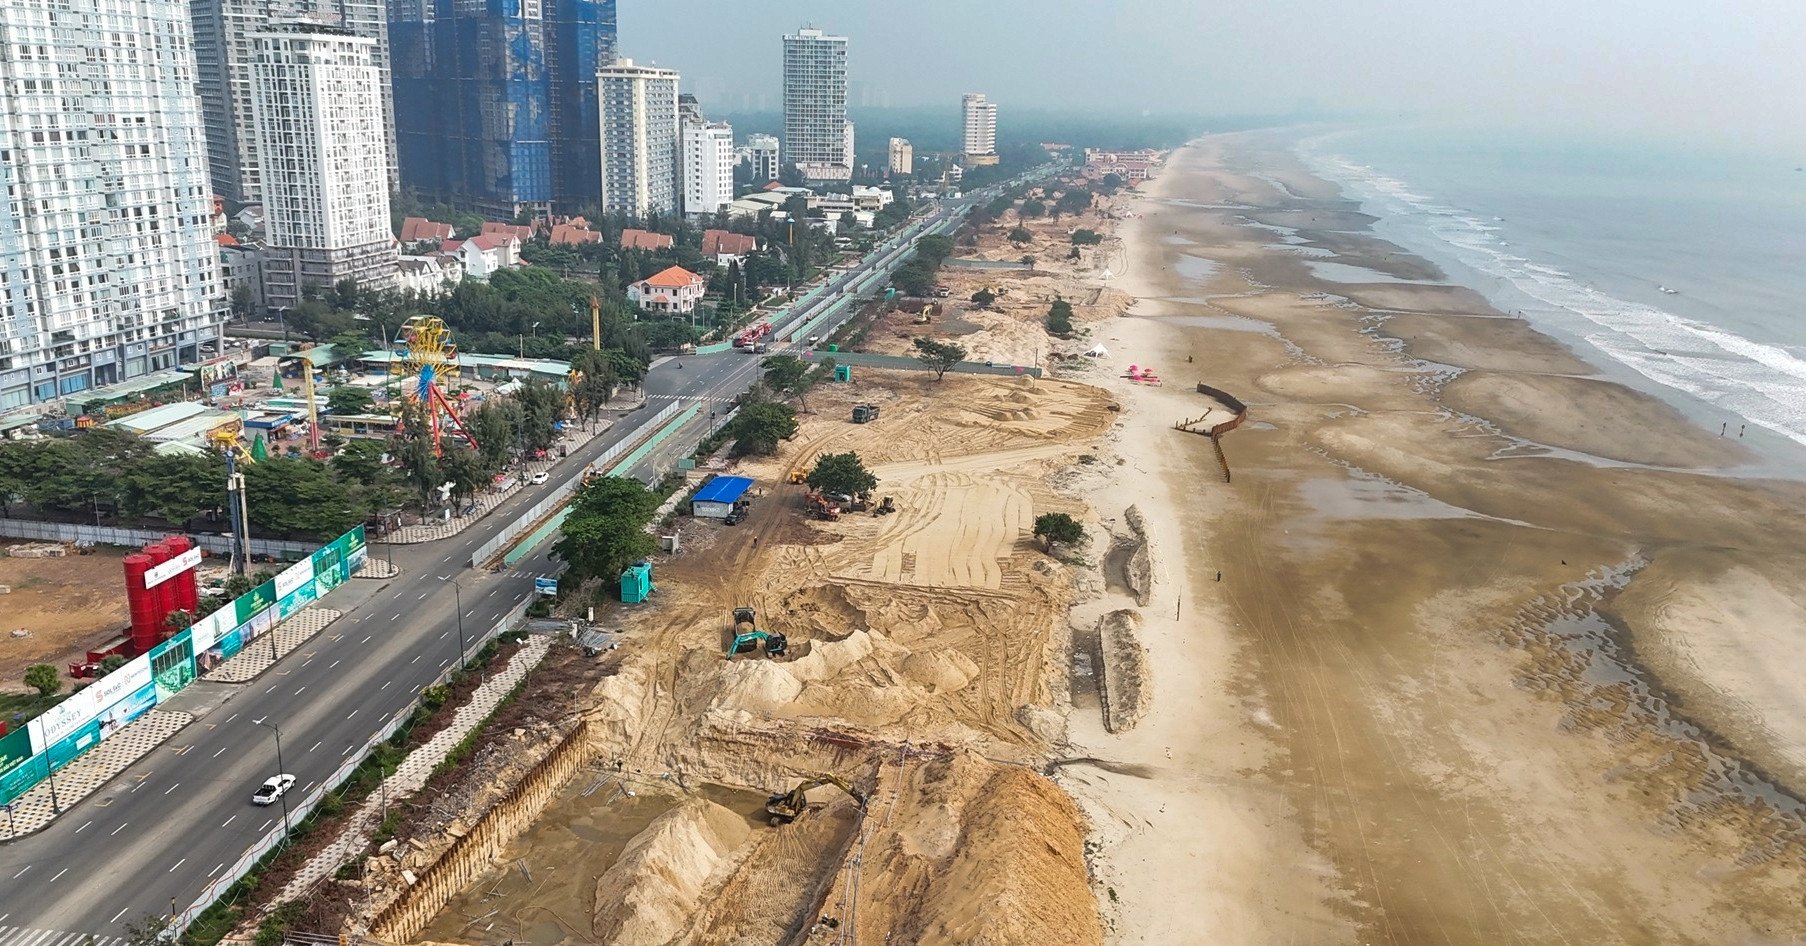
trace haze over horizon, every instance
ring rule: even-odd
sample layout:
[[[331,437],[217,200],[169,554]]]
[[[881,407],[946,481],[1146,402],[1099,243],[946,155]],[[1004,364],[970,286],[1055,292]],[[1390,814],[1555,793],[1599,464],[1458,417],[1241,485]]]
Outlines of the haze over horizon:
[[[1776,118],[1794,113],[1797,90],[1806,86],[1806,57],[1798,56],[1798,39],[1806,34],[1806,3],[1748,0],[1732,16],[1711,4],[1606,0],[1588,4],[1542,0],[1494,4],[1406,0],[1380,6],[1308,0],[1239,5],[1152,0],[1113,6],[1069,0],[993,0],[981,8],[940,0],[885,7],[806,0],[784,4],[670,0],[652,5],[629,0],[620,5],[622,55],[678,69],[697,94],[735,102],[778,101],[780,35],[807,24],[849,37],[855,104],[954,105],[962,92],[983,91],[1003,106],[1215,115],[1292,113],[1303,105],[1319,110],[1601,137],[1629,137],[1729,150],[1798,153],[1806,149],[1806,127]]]

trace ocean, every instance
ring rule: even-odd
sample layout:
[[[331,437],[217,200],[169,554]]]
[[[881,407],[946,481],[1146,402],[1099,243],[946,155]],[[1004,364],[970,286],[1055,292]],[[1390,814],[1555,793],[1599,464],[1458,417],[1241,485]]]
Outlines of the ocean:
[[[1687,153],[1621,145],[1590,145],[1396,129],[1324,133],[1301,139],[1297,150],[1314,172],[1337,183],[1379,220],[1374,232],[1439,265],[1452,281],[1480,291],[1496,306],[1563,340],[1602,372],[1664,399],[1710,430],[1749,428],[1745,440],[1790,472],[1806,471],[1806,216],[1806,173],[1785,160]]]

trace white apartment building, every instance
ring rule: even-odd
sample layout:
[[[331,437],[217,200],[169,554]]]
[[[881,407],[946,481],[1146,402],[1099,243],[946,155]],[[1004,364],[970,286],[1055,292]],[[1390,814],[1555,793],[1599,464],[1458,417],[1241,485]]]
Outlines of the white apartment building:
[[[966,166],[994,165],[998,163],[995,140],[997,107],[981,93],[968,93],[963,98],[963,137],[965,161]]]
[[[907,177],[913,174],[913,148],[911,142],[907,139],[894,137],[889,140],[888,159],[888,169],[891,175]]]
[[[398,186],[385,0],[191,0],[190,9],[202,112],[206,127],[210,171],[215,192],[239,202],[252,203],[262,201],[262,172],[254,125],[252,94],[253,35],[277,24],[303,21],[341,28],[374,41],[370,58],[381,74],[382,129],[383,159],[391,191]]]
[[[643,217],[653,213],[675,213],[679,206],[680,140],[678,110],[678,71],[637,65],[630,59],[621,59],[598,73],[601,167],[601,210]]]
[[[209,223],[212,207],[186,0],[60,0],[56,2],[0,2],[0,368],[0,411],[20,407],[200,360],[202,346],[216,344],[225,306],[218,252]]]
[[[687,217],[700,218],[721,212],[734,198],[733,172],[735,161],[732,125],[724,122],[707,123],[699,117],[692,119],[686,118],[682,126],[683,173],[682,208]]]
[[[783,37],[784,146],[790,162],[796,165],[806,179],[824,181],[843,181],[851,179],[854,158],[852,126],[847,117],[847,37],[828,35],[817,29],[803,29]]]
[[[253,127],[261,164],[266,247],[263,253],[264,305],[273,308],[296,306],[309,284],[325,291],[346,278],[367,289],[393,289],[398,283],[398,252],[391,230],[387,168],[383,148],[382,74],[372,59],[375,41],[341,29],[295,23],[252,34],[251,68]]]
[[[780,155],[780,142],[776,136],[765,134],[752,134],[747,137],[747,158],[751,165],[752,181],[757,182],[778,179],[781,170]]]

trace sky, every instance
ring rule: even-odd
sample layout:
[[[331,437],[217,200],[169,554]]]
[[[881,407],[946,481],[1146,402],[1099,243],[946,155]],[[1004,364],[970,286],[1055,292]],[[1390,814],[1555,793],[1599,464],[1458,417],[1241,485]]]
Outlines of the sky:
[[[1806,0],[1128,0],[618,0],[622,55],[680,70],[707,108],[712,97],[729,111],[778,106],[780,35],[807,24],[849,37],[854,101],[901,106],[945,104],[956,110],[960,93],[982,90],[998,103],[1005,123],[1010,105],[1124,113],[1268,114],[1292,112],[1303,104],[1382,119],[1402,117],[1613,138],[1647,138],[1742,151],[1797,152],[1805,162]]]

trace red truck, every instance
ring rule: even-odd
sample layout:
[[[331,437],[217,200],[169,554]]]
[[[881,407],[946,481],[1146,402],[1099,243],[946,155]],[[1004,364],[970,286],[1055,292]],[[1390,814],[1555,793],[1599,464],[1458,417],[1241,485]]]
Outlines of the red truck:
[[[744,330],[735,337],[733,344],[738,348],[749,348],[764,340],[772,334],[772,326],[767,322],[761,322]]]

